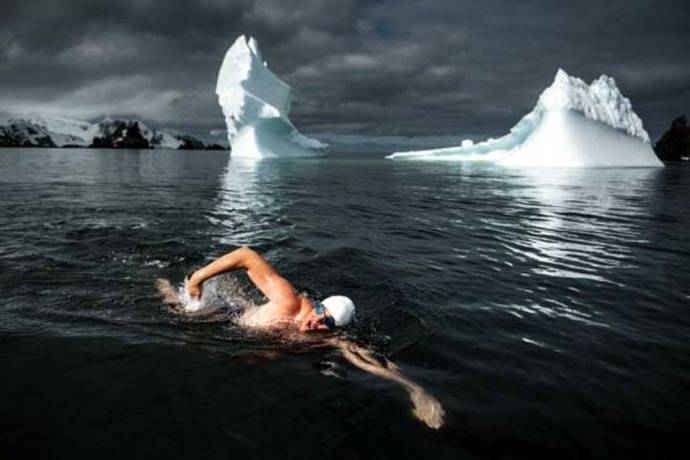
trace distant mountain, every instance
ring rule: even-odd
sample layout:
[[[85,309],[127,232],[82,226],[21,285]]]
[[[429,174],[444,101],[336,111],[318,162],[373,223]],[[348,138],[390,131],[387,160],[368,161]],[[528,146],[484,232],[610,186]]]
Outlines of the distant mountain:
[[[137,120],[120,120],[106,119],[98,123],[93,123],[61,117],[38,115],[33,114],[23,115],[0,112],[0,147],[92,147],[97,148],[166,149],[222,150],[226,148],[217,144],[210,144],[188,135],[162,129],[152,129]]]
[[[669,130],[663,135],[661,139],[657,141],[654,147],[659,158],[665,161],[673,161],[688,160],[690,157],[690,127],[685,116],[680,116],[673,121]]]

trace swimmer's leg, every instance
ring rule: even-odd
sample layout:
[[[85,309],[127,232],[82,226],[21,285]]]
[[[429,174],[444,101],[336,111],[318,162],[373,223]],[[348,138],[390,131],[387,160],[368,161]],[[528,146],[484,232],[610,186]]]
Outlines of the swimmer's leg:
[[[165,279],[160,278],[156,280],[156,285],[158,289],[164,303],[174,308],[178,308],[181,306],[181,302],[178,291],[172,285],[169,281]]]

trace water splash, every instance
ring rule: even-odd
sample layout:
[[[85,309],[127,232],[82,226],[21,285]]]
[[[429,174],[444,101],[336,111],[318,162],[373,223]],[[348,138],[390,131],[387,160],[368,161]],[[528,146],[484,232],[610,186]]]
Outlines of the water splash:
[[[225,275],[212,278],[203,283],[202,294],[199,299],[192,298],[187,291],[187,287],[189,283],[189,278],[185,279],[178,289],[181,308],[182,312],[196,316],[208,315],[217,311],[223,309],[238,316],[242,312],[250,308],[255,306],[239,280],[234,276]]]

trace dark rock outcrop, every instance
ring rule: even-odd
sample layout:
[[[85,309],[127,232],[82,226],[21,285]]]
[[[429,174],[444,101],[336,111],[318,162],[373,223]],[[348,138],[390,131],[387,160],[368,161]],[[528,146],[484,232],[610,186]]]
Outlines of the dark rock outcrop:
[[[180,150],[202,150],[206,149],[206,145],[199,140],[193,137],[186,135],[181,135],[177,138],[181,141]]]
[[[91,147],[96,148],[115,148],[138,149],[146,149],[150,148],[149,141],[142,135],[138,121],[122,121],[116,120],[114,121],[105,121],[99,124],[100,132],[100,136],[94,137]]]
[[[654,149],[658,157],[663,161],[674,161],[687,160],[690,156],[690,125],[689,127],[685,116],[680,116],[673,121],[670,129],[655,144]]]
[[[206,146],[206,150],[228,150],[228,148],[221,145],[220,144],[212,143],[213,144],[209,144]]]

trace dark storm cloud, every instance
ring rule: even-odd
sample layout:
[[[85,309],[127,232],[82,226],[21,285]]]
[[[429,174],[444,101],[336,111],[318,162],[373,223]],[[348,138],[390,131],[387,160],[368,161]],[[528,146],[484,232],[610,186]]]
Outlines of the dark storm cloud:
[[[105,1],[57,0],[3,1],[0,12],[0,109],[46,111],[87,118],[103,116],[133,115],[165,125],[202,133],[224,127],[213,91],[218,68],[226,49],[240,33],[255,35],[271,68],[294,87],[293,121],[305,132],[350,132],[364,134],[500,134],[532,107],[540,91],[550,83],[558,67],[589,81],[602,73],[613,75],[655,137],[673,117],[688,110],[690,99],[690,27],[690,7],[686,0],[661,2],[643,1],[574,2],[540,1],[386,1],[368,2],[352,0],[300,1]]]

